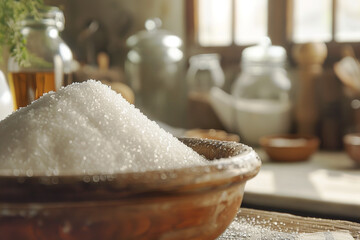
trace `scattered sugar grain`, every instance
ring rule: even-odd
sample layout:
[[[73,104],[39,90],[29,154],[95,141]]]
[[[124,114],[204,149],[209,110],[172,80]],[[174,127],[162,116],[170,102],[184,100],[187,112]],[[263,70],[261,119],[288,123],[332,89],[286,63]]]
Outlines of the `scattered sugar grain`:
[[[56,175],[79,173],[86,174],[122,172],[138,172],[159,169],[170,169],[188,166],[206,164],[205,159],[161,128],[154,122],[150,120],[137,109],[126,101],[121,95],[114,92],[107,86],[92,80],[82,83],[74,83],[55,92],[50,92],[32,103],[27,107],[18,110],[0,122],[0,169],[8,169],[15,170],[21,173],[40,172]]]
[[[260,219],[260,217],[249,217],[237,216],[234,220],[226,230],[217,240],[251,240],[255,239],[268,240],[294,240],[298,239],[299,233],[287,229],[285,225],[283,227],[279,227],[277,223],[270,220]]]

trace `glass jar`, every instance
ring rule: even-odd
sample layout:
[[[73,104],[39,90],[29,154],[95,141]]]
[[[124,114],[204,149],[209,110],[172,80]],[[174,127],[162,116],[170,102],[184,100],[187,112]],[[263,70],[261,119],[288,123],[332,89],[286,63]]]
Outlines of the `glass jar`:
[[[250,144],[257,145],[260,137],[267,135],[288,133],[291,125],[291,109],[292,105],[290,97],[291,82],[287,75],[285,68],[286,60],[286,52],[284,48],[279,46],[271,46],[271,40],[267,39],[259,45],[247,48],[242,52],[241,72],[231,88],[231,93],[236,99],[236,120],[239,133],[244,141]]]
[[[26,41],[26,46],[29,56],[28,64],[24,66],[20,66],[12,56],[9,60],[8,68],[9,76],[9,85],[13,96],[14,110],[24,107],[41,96],[45,93],[51,91],[55,91],[61,87],[72,82],[72,68],[73,58],[71,50],[59,36],[59,31],[64,30],[64,16],[62,11],[55,7],[51,7],[44,10],[40,11],[40,20],[31,16],[27,17],[21,24],[21,31]]]
[[[190,65],[187,72],[188,96],[188,114],[187,112],[189,128],[218,129],[222,129],[223,127],[212,107],[210,103],[210,91],[212,87],[217,87],[222,88],[225,81],[225,76],[220,64],[220,55],[216,54],[201,54],[192,56],[189,60]]]
[[[182,46],[182,40],[177,36],[165,30],[161,29],[161,20],[157,18],[147,20],[145,23],[146,30],[143,30],[134,35],[129,37],[126,42],[129,50],[125,64],[125,71],[128,82],[135,94],[135,105],[146,115],[153,120],[157,120],[176,127],[183,127],[185,115],[184,116],[185,104],[185,91],[186,83],[184,79],[184,66]]]
[[[6,80],[4,75],[2,71],[0,69],[0,121],[2,120],[10,114],[11,114],[13,110],[13,106],[11,94]]]

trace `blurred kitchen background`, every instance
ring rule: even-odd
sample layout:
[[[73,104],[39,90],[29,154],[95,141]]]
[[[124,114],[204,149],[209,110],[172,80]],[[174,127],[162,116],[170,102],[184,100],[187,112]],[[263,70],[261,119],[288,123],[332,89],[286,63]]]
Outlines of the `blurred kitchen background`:
[[[350,136],[348,142],[355,147],[345,152],[345,134],[360,132],[360,66],[358,60],[360,56],[360,0],[139,0],[132,1],[124,0],[74,0],[70,1],[46,0],[46,4],[59,7],[65,15],[65,28],[60,34],[73,53],[72,81],[100,80],[122,94],[130,102],[141,109],[148,117],[159,122],[162,126],[178,136],[206,137],[227,140],[240,141],[256,148],[264,163],[258,177],[247,186],[244,202],[245,206],[257,207],[300,212],[308,216],[327,216],[360,221],[360,174],[359,170],[360,152],[360,135]],[[275,134],[299,134],[292,138],[280,137],[272,145],[280,148],[280,156],[285,156],[285,161],[302,161],[298,163],[284,164],[274,162],[264,154],[259,144],[260,139]],[[295,147],[298,153],[306,153],[306,157],[295,158],[301,154],[287,155],[286,147]],[[6,73],[8,56],[5,52],[0,69]],[[318,148],[318,142],[320,150],[310,157]]]
[[[323,0],[319,1],[303,0],[258,0],[254,1],[236,0],[139,0],[135,1],[111,0],[101,2],[94,0],[61,1],[47,0],[46,4],[59,7],[64,13],[66,21],[65,28],[61,35],[72,51],[78,65],[73,81],[81,81],[91,78],[112,82],[124,82],[135,94],[135,104],[151,118],[162,122],[172,127],[210,129],[221,129],[238,134],[245,144],[257,145],[259,138],[264,135],[295,132],[317,135],[321,141],[321,147],[325,149],[338,150],[343,148],[342,137],[345,133],[358,131],[360,100],[358,101],[360,80],[350,74],[359,67],[356,58],[360,50],[360,2],[355,0]],[[338,72],[334,66],[346,57],[350,64],[338,64]],[[7,68],[5,60],[0,68],[6,73]]]

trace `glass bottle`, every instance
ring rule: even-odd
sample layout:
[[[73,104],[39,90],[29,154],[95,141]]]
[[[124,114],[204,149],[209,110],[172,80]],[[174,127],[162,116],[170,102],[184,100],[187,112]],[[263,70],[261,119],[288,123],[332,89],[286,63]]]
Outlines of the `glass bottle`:
[[[61,38],[58,33],[64,29],[64,16],[62,11],[55,7],[50,7],[45,10],[41,10],[39,19],[29,16],[21,24],[21,31],[26,41],[26,45],[29,55],[29,62],[24,66],[20,66],[12,56],[9,60],[8,68],[9,78],[9,85],[13,96],[14,110],[27,105],[41,96],[46,92],[59,90],[59,88],[72,82],[72,62],[73,58],[71,50]]]
[[[154,19],[148,19],[145,23],[145,29],[129,37],[126,43],[129,50],[125,64],[125,73],[131,87],[135,93],[135,105],[146,115],[151,119],[163,122],[172,126],[179,127],[183,127],[185,103],[185,91],[186,83],[184,80],[185,67],[183,58],[182,41],[179,37],[161,28],[162,23],[160,19],[156,18]]]
[[[291,114],[292,102],[290,98],[291,82],[287,75],[285,68],[286,60],[286,52],[284,47],[271,45],[270,39],[266,39],[261,44],[244,49],[242,56],[241,67],[242,71],[232,86],[231,91],[232,95],[236,98],[236,122],[240,136],[246,143],[257,145],[260,137],[272,134],[283,134],[289,132],[291,124]]]
[[[211,88],[215,86],[222,88],[225,81],[225,76],[220,64],[220,55],[216,54],[201,54],[190,57],[189,61],[190,65],[187,73],[188,95],[188,123],[190,128],[218,129],[222,129],[223,127],[211,105],[209,95]]]

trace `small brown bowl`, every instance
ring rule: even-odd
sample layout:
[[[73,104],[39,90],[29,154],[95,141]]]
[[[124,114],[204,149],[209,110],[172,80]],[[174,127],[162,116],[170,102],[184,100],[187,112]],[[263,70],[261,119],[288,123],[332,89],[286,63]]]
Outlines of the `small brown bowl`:
[[[350,133],[352,134],[347,134],[343,137],[343,141],[345,149],[346,152],[351,159],[358,163],[360,163],[360,133]]]
[[[265,136],[260,139],[260,144],[268,155],[271,160],[281,162],[295,162],[308,160],[311,155],[318,149],[319,143],[319,139],[314,136],[310,136],[291,134],[285,135],[277,135]]]
[[[261,162],[254,150],[240,143],[195,139],[179,139],[208,159],[209,163],[203,166],[196,166],[177,169],[102,175],[83,176],[78,175],[64,176],[40,176],[36,173],[31,177],[24,177],[14,176],[12,172],[0,171],[0,227],[1,239],[20,239],[24,240],[61,239],[106,239],[215,239],[225,230],[234,218],[243,199],[245,183],[258,173]],[[215,161],[211,161],[218,158],[222,159]]]

